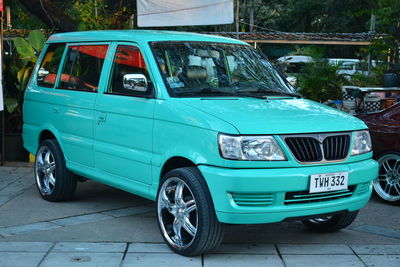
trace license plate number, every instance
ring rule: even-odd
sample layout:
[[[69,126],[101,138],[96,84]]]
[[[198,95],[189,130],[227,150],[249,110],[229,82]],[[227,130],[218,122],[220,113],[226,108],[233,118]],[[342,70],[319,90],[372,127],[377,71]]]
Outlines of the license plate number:
[[[327,192],[332,191],[343,190],[348,188],[348,172],[337,172],[335,173],[329,173],[315,174],[310,176],[310,186],[309,193]]]

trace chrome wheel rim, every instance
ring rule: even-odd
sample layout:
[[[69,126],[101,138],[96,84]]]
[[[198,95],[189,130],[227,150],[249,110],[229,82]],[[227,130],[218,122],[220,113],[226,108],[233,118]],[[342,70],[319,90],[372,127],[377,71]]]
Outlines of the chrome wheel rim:
[[[325,217],[321,217],[317,218],[309,219],[310,222],[317,224],[323,223],[328,221],[333,217],[331,216],[327,216]]]
[[[387,201],[396,201],[400,200],[400,156],[393,154],[388,154],[378,159],[379,165],[379,173],[377,178],[373,181],[373,185],[376,192],[380,197]]]
[[[35,164],[35,172],[36,182],[39,189],[42,194],[47,195],[51,194],[54,189],[56,181],[56,165],[54,157],[50,149],[46,146],[41,146],[36,155]]]
[[[188,185],[181,179],[177,177],[171,177],[163,183],[159,191],[157,205],[158,218],[161,230],[163,235],[170,245],[179,249],[183,249],[191,245],[194,240],[195,239],[198,227],[198,215],[196,202],[193,194]]]

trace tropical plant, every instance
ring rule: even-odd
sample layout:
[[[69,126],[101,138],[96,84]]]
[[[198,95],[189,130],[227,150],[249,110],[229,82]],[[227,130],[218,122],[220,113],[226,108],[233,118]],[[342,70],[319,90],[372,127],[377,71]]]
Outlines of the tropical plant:
[[[305,64],[297,78],[299,88],[299,92],[305,97],[319,102],[324,102],[328,100],[333,100],[341,98],[341,88],[343,84],[347,82],[346,78],[342,75],[338,73],[338,67],[331,64],[325,59],[321,59],[315,58],[312,62]]]
[[[27,40],[21,37],[16,37],[13,41],[16,51],[6,64],[8,67],[5,73],[6,78],[5,97],[4,104],[9,115],[7,120],[12,120],[14,125],[16,120],[20,122],[16,124],[17,129],[11,131],[20,131],[23,98],[25,89],[30,77],[35,64],[36,64],[38,56],[44,45],[45,41],[45,37],[43,33],[37,30],[33,30],[28,36]]]
[[[380,64],[379,66],[373,67],[371,71],[371,75],[364,74],[366,73],[364,72],[359,72],[353,75],[352,74],[351,84],[355,86],[364,87],[381,87],[383,82],[383,78],[385,71],[387,68],[386,64]]]
[[[94,30],[117,29],[123,29],[129,27],[129,22],[130,16],[133,11],[123,4],[124,1],[120,0],[117,8],[110,10],[109,6],[108,8],[109,1],[103,0],[80,0],[74,2],[74,7],[79,18],[80,22],[78,26],[78,30]]]

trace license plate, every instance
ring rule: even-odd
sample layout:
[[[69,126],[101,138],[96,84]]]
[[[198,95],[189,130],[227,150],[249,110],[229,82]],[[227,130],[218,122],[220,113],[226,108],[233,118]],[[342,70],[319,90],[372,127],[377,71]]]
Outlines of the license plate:
[[[343,190],[348,188],[348,172],[337,172],[335,173],[329,173],[315,174],[310,176],[310,188],[309,193],[327,192],[332,191]]]

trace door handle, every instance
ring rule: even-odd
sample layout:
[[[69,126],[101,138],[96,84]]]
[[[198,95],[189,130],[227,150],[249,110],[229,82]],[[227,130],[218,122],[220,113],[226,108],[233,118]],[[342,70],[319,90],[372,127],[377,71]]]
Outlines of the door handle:
[[[105,113],[99,113],[98,116],[98,122],[105,122],[106,120],[107,114]]]
[[[55,113],[59,113],[59,107],[53,107],[53,112]]]

